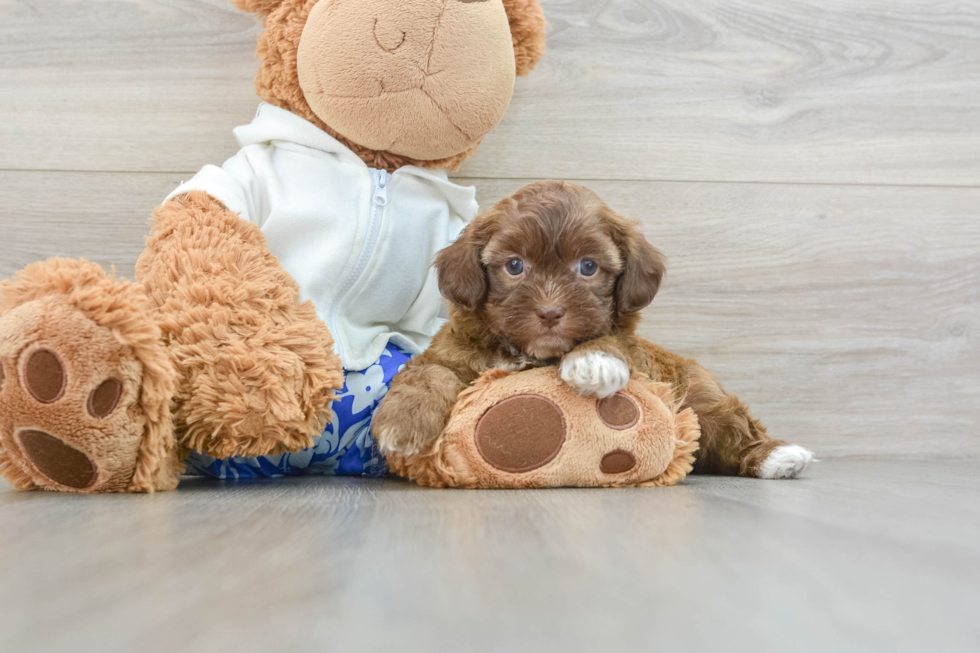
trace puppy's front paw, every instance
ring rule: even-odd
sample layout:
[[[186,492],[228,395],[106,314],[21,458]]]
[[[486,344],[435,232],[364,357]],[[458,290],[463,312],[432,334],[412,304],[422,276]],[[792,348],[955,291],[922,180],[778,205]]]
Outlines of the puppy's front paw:
[[[408,456],[416,455],[429,449],[438,437],[445,423],[445,417],[435,411],[416,406],[410,406],[409,412],[401,412],[398,408],[405,408],[404,402],[399,402],[397,397],[388,396],[385,401],[393,400],[386,406],[384,400],[374,418],[371,426],[372,434],[383,453],[398,453]]]
[[[571,387],[581,394],[592,394],[602,398],[611,396],[626,386],[630,378],[630,371],[628,365],[617,357],[598,351],[585,351],[581,352],[572,352],[565,356],[560,365],[561,378]]]
[[[801,474],[814,459],[814,453],[799,445],[782,445],[773,450],[761,465],[759,472],[760,478],[769,479],[792,479]]]

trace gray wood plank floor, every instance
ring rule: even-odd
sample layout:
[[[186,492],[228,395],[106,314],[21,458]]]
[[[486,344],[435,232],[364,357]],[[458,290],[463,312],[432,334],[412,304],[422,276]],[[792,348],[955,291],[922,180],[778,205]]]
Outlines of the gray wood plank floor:
[[[397,480],[303,478],[255,483],[187,482],[175,493],[146,496],[76,496],[0,491],[0,576],[3,580],[0,626],[6,651],[224,651],[228,650],[447,651],[976,651],[980,644],[980,478],[972,461],[877,461],[856,459],[826,460],[796,482],[692,476],[679,487],[663,489],[518,491],[449,491],[421,489]]]

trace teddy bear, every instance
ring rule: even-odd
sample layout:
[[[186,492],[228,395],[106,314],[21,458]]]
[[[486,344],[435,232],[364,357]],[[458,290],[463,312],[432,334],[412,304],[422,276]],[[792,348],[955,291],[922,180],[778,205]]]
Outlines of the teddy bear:
[[[150,232],[132,284],[84,260],[53,259],[30,265],[0,287],[0,473],[16,488],[92,493],[169,491],[184,471],[224,478],[309,472],[377,475],[385,468],[370,434],[371,414],[400,366],[424,349],[445,318],[431,259],[477,214],[474,189],[457,185],[446,176],[474,153],[510,103],[516,76],[528,74],[544,52],[545,22],[538,0],[234,0],[239,8],[262,17],[256,90],[262,101],[252,122],[234,131],[242,150],[220,166],[209,165],[177,188],[153,212]]]

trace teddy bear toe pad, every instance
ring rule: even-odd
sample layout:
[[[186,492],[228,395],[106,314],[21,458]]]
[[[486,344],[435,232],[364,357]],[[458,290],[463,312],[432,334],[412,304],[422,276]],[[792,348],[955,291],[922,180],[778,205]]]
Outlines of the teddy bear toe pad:
[[[39,402],[47,404],[58,400],[64,393],[66,382],[66,377],[64,367],[56,353],[48,349],[41,348],[33,351],[27,358],[24,367],[24,385],[28,392]]]
[[[604,424],[612,429],[621,430],[630,428],[636,424],[640,416],[640,411],[635,401],[621,391],[616,394],[598,401],[596,407],[598,415]]]
[[[599,466],[602,473],[611,475],[624,473],[629,471],[635,467],[636,463],[635,457],[631,452],[619,449],[608,453],[603,456]]]
[[[89,487],[97,478],[97,469],[94,463],[83,453],[66,444],[59,439],[45,432],[31,429],[24,429],[17,432],[16,437],[23,451],[40,473],[58,484],[77,489]]]

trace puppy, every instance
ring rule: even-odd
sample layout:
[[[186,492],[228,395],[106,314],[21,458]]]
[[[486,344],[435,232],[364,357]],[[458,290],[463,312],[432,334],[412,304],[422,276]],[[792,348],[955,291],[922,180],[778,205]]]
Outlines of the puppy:
[[[382,449],[414,454],[428,451],[446,424],[459,393],[489,368],[518,370],[559,364],[562,379],[581,394],[608,397],[624,387],[634,371],[673,385],[675,397],[697,413],[702,433],[694,472],[791,479],[802,472],[814,456],[808,449],[769,438],[764,428],[735,396],[726,393],[715,376],[690,359],[682,358],[634,335],[642,310],[654,299],[665,273],[665,258],[643,236],[636,223],[616,214],[592,192],[581,186],[550,181],[531,184],[475,219],[452,245],[440,252],[436,261],[440,291],[450,303],[450,319],[424,353],[413,359],[395,379],[373,420],[372,430]]]

